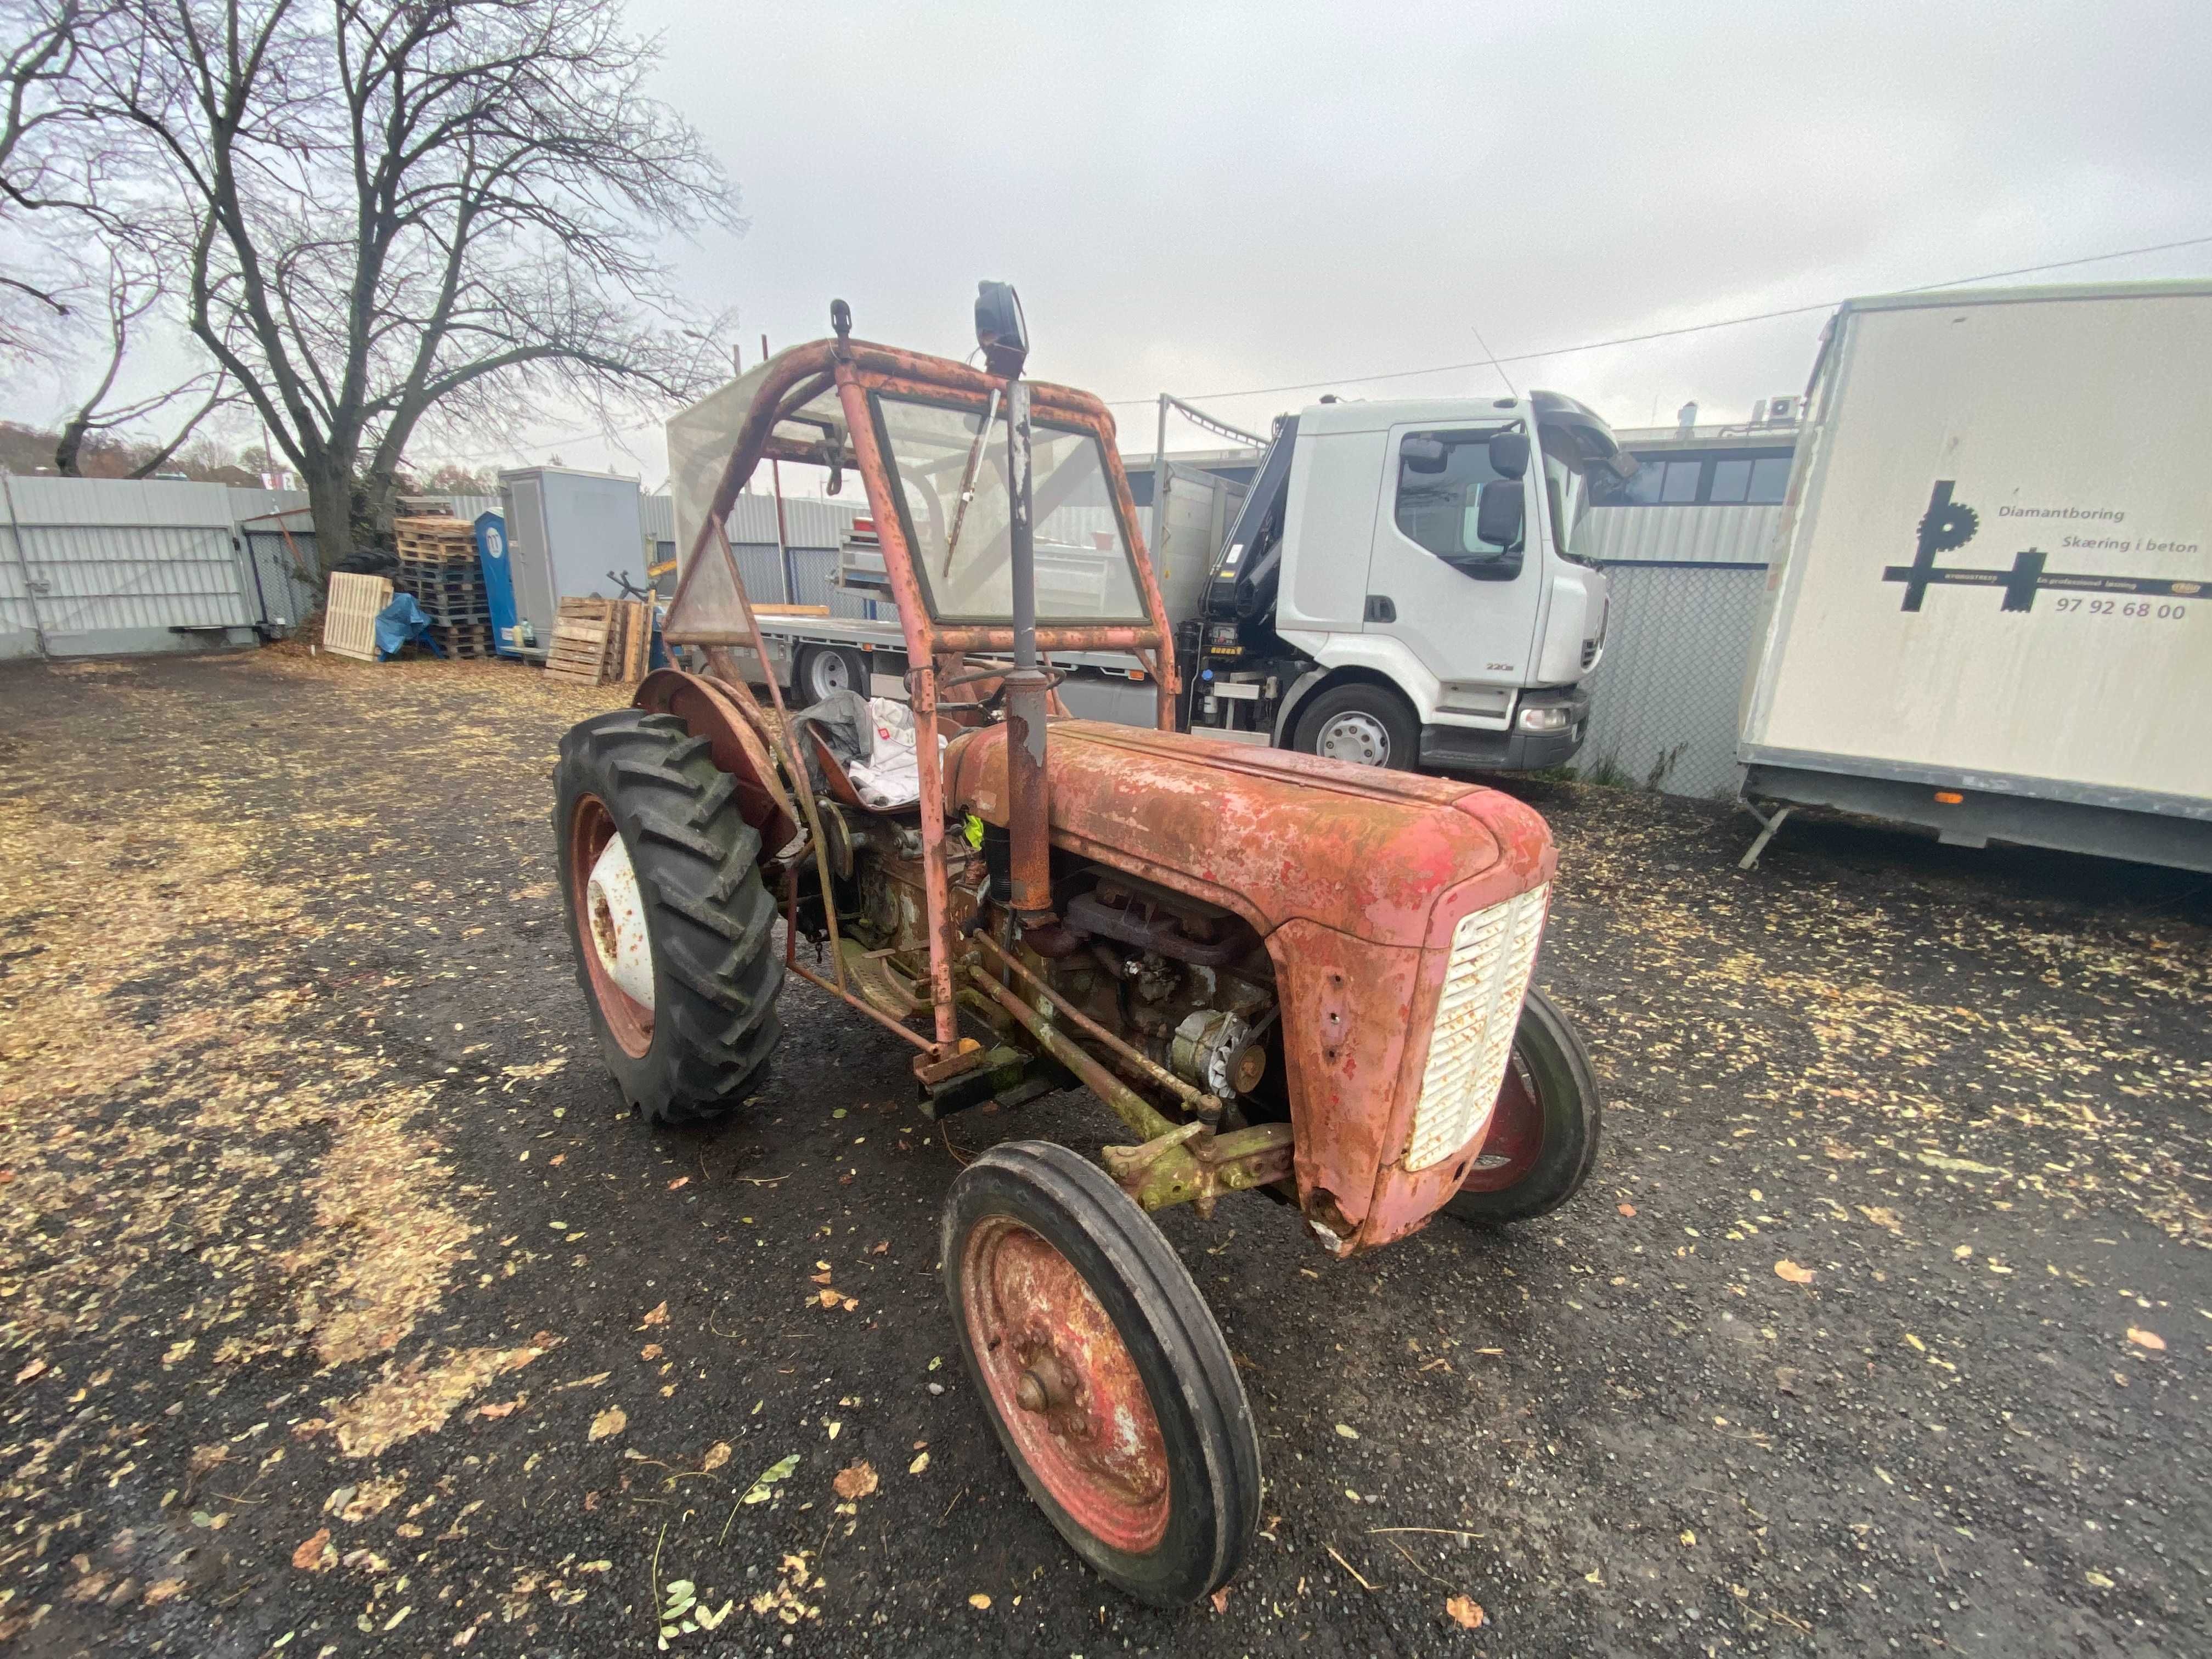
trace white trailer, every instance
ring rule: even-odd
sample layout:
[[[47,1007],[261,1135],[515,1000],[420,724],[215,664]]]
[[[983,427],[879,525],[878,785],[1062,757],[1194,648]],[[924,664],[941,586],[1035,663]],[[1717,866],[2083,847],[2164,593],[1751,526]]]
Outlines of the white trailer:
[[[1746,801],[1776,806],[1744,860],[1747,868],[1794,804],[1828,806],[1929,829],[1954,844],[2024,843],[2212,872],[2212,282],[2172,282],[1906,295],[1849,302],[1830,323],[1814,373],[1769,578],[1762,643],[1747,679],[1740,748]]]

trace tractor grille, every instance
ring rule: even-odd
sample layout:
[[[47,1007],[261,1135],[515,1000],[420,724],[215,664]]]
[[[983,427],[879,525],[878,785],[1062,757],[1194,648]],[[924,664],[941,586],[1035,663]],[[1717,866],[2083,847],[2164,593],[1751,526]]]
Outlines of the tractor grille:
[[[1549,889],[1541,885],[1494,907],[1468,915],[1455,926],[1405,1167],[1414,1171],[1438,1163],[1462,1148],[1486,1119],[1498,1094],[1542,929]]]

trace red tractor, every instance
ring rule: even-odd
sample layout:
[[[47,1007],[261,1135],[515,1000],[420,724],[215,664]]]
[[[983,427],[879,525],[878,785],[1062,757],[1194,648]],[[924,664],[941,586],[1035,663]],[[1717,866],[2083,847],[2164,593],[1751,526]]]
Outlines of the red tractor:
[[[665,634],[704,671],[652,673],[630,708],[583,721],[562,739],[556,815],[569,930],[602,1051],[626,1098],[656,1123],[723,1115],[752,1091],[778,1041],[777,993],[794,973],[908,1041],[926,1114],[1087,1086],[1128,1128],[1098,1164],[1042,1140],[1000,1145],[953,1180],[942,1218],[942,1265],[961,1352],[1026,1487],[1073,1547],[1122,1590],[1160,1605],[1201,1598],[1236,1572],[1259,1521],[1259,1439],[1231,1353],[1194,1280],[1147,1212],[1251,1189],[1296,1207],[1318,1244],[1340,1256],[1402,1239],[1442,1210],[1484,1224],[1539,1216],[1572,1196],[1593,1166],[1601,1126],[1594,1073],[1569,1023],[1530,983],[1556,859],[1545,823],[1529,807],[1491,789],[1176,733],[1176,654],[1103,404],[1087,393],[1023,379],[1026,334],[1012,289],[984,283],[976,308],[982,368],[854,340],[841,301],[832,337],[779,353],[671,424],[684,562]],[[725,532],[734,497],[763,459],[814,463],[862,479],[905,643],[913,798],[902,805],[816,711],[787,712],[772,672],[765,706],[747,684],[769,659]],[[1050,653],[1126,653],[1158,689],[1158,732],[1066,717]]]

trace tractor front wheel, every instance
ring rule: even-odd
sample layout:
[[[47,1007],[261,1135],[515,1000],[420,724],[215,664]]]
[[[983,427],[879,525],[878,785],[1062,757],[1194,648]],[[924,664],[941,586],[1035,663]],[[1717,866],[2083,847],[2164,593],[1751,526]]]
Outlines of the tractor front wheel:
[[[555,819],[568,933],[602,1054],[628,1102],[653,1122],[667,1124],[708,1120],[732,1110],[764,1069],[781,1034],[775,1005],[783,972],[771,939],[776,910],[757,869],[760,838],[739,814],[732,779],[714,766],[707,738],[692,736],[678,718],[632,708],[586,720],[562,737],[556,776]]]
[[[1249,1403],[1224,1337],[1182,1262],[1149,1217],[1099,1169],[1061,1146],[1014,1141],[980,1155],[955,1180],[944,1212],[940,1252],[961,1350],[999,1437],[1030,1493],[1067,1543],[1107,1580],[1134,1598],[1164,1607],[1189,1604],[1224,1584],[1241,1565],[1259,1522],[1259,1444]]]
[[[1457,1194],[1444,1206],[1452,1214],[1471,1222],[1492,1224],[1531,1219],[1557,1208],[1575,1195],[1595,1166],[1600,1139],[1602,1106],[1595,1072],[1585,1048],[1565,1015],[1544,993],[1532,986],[1528,991],[1489,1132]]]

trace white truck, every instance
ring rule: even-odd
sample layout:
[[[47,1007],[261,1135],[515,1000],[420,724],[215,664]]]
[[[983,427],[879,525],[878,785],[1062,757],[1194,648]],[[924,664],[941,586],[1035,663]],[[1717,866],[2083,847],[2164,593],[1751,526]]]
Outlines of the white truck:
[[[1580,747],[1589,701],[1582,685],[1602,653],[1607,611],[1606,580],[1572,550],[1593,471],[1633,471],[1603,421],[1574,399],[1538,391],[1522,398],[1319,403],[1280,420],[1248,489],[1216,474],[1156,457],[1152,547],[1187,690],[1180,722],[1190,731],[1379,766],[1524,770],[1562,764]],[[905,647],[872,530],[863,519],[841,550],[839,584],[874,597],[875,618],[764,614],[758,618],[775,673],[805,702],[841,688],[901,696]],[[1132,658],[1055,657],[1067,706],[1085,717],[1152,725],[1154,697]],[[1036,558],[1040,585],[1053,580],[1054,537],[1080,552],[1096,502],[1069,501],[1039,517]],[[978,492],[1004,488],[988,469],[975,480]],[[671,423],[672,453],[689,412]]]
[[[2212,282],[2171,282],[1907,295],[1849,302],[1829,325],[1814,370],[1770,573],[1762,641],[1747,673],[1739,756],[1747,768],[1743,794],[1765,825],[1742,860],[1748,868],[1795,805],[1818,805],[1929,829],[1953,844],[2022,843],[2212,872]]]

